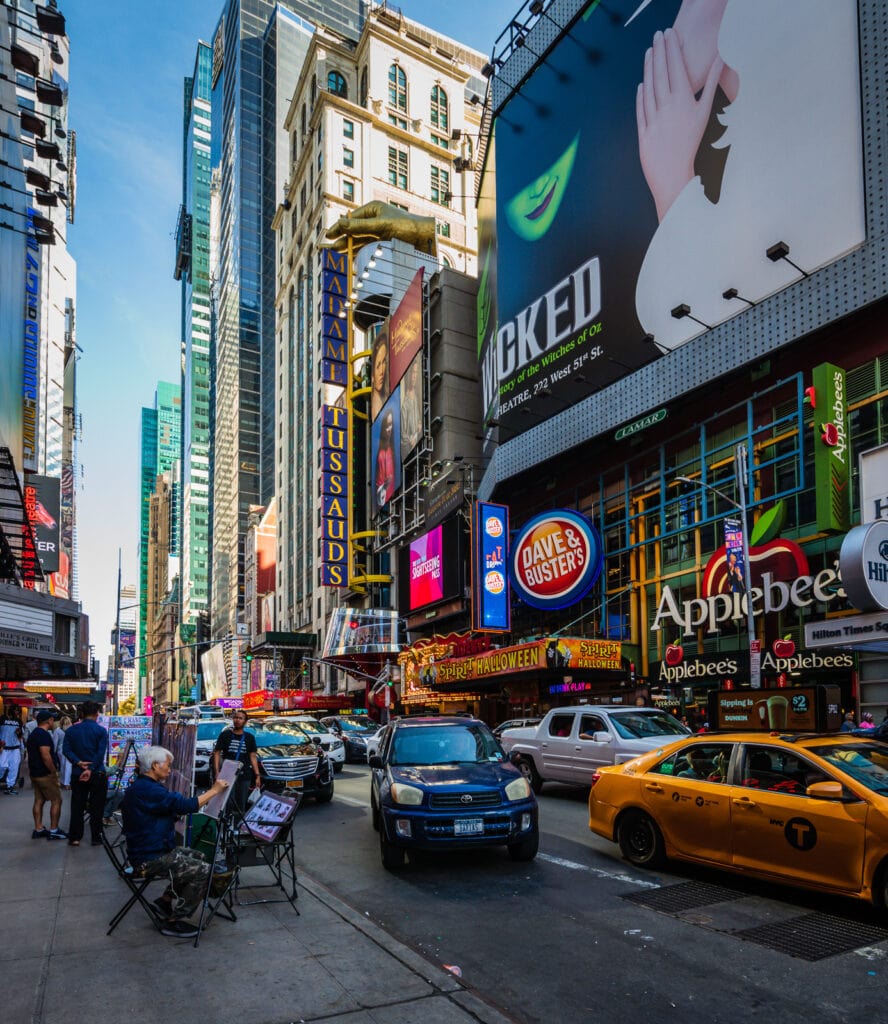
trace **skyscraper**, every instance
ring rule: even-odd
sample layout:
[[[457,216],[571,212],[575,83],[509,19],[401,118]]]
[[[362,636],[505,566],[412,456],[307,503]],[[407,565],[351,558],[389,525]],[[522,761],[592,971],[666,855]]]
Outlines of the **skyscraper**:
[[[182,402],[181,459],[182,514],[181,519],[181,619],[188,624],[209,607],[209,547],[210,355],[210,280],[211,92],[212,48],[202,40],[198,44],[193,74],[184,81],[183,187],[176,234],[175,278],[182,281],[181,332]]]
[[[178,545],[180,504],[179,465],[181,434],[181,394],[179,385],[158,381],[153,408],[143,407],[141,420],[140,507],[139,584],[139,669],[141,677],[145,677],[145,656],[148,652],[149,576],[150,501],[157,488],[158,477],[167,476],[169,519],[169,558],[178,557]]]
[[[212,42],[212,169],[218,180],[218,277],[213,282],[213,406],[211,472],[212,569],[211,590],[211,629],[216,638],[235,633],[243,604],[244,538],[250,506],[266,503],[275,491],[273,417],[267,404],[274,394],[274,251],[270,216],[284,184],[278,180],[283,119],[301,67],[300,51],[305,52],[313,24],[324,23],[356,41],[363,23],[366,0],[288,0],[277,4],[264,0],[227,0]]]

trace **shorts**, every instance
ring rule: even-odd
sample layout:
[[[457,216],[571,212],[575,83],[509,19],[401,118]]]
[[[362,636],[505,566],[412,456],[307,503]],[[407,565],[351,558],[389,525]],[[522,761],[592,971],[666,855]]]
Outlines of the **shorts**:
[[[31,783],[36,795],[45,800],[52,802],[61,801],[61,795],[60,784],[58,774],[54,774],[49,776],[35,777],[31,777]]]

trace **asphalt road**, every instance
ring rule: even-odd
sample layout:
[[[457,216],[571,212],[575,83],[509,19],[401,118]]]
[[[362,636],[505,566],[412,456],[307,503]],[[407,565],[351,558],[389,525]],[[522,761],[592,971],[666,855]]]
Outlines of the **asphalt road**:
[[[540,798],[541,843],[538,858],[529,864],[514,864],[504,849],[420,855],[396,874],[382,868],[369,810],[369,768],[349,764],[336,778],[336,795],[328,806],[306,802],[297,819],[297,857],[304,870],[390,933],[436,962],[459,967],[463,980],[521,1024],[545,1024],[609,1020],[627,1024],[677,1020],[734,1024],[770,1019],[786,1024],[885,1018],[885,984],[888,977],[888,922],[867,906],[671,863],[669,873],[645,873],[623,862],[617,847],[589,833],[586,820],[586,791],[548,784]],[[676,905],[667,913],[636,902],[663,898],[665,886]],[[825,941],[847,950],[818,960],[809,959]]]

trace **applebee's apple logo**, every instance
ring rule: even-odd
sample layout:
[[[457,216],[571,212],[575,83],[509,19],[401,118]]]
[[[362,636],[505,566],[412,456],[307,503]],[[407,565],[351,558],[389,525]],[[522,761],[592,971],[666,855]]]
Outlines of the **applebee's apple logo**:
[[[778,536],[785,518],[786,508],[782,499],[760,516],[751,531],[749,545],[749,566],[752,587],[761,587],[763,574],[770,573],[773,580],[789,580],[808,575],[809,571],[807,559],[803,551],[795,542]],[[726,547],[722,546],[713,553],[708,562],[703,576],[702,589],[704,598],[731,592],[731,587],[728,578]]]
[[[791,658],[795,652],[795,645],[790,636],[788,635],[783,638],[775,640],[772,645],[773,654],[778,658]]]
[[[678,666],[682,662],[684,655],[683,647],[677,643],[675,644],[669,644],[666,648],[664,654],[664,660],[668,666],[673,667]]]

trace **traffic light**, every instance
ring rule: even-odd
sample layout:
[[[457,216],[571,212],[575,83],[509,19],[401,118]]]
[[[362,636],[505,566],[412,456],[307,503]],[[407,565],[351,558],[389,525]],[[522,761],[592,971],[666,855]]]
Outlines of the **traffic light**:
[[[302,677],[307,677],[309,669],[307,661],[302,660],[301,665],[301,673]]]
[[[253,655],[251,651],[247,651],[244,655],[244,657],[245,661],[249,663],[253,660]]]

